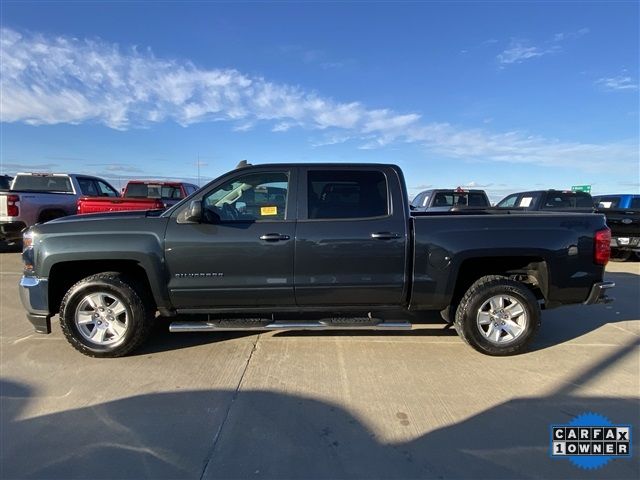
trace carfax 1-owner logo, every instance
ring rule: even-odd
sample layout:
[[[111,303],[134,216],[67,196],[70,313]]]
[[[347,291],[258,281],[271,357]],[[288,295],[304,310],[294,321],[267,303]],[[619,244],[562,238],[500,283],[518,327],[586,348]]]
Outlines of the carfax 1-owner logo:
[[[615,425],[604,416],[594,413],[585,413],[577,416],[568,424],[551,426],[551,457],[556,458],[567,458],[578,467],[586,469],[594,469],[602,467],[614,458],[631,458],[632,430],[630,425]]]

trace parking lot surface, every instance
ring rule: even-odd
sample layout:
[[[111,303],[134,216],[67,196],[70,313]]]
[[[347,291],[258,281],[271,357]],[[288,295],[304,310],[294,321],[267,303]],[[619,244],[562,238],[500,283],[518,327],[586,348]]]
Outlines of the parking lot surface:
[[[18,252],[0,253],[1,478],[462,478],[640,478],[637,440],[630,460],[615,459],[596,472],[582,470],[567,460],[549,457],[549,426],[566,423],[582,412],[597,412],[617,424],[631,424],[637,439],[640,435],[640,262],[608,265],[606,279],[616,281],[615,304],[568,307],[543,312],[542,329],[530,353],[498,359],[477,353],[439,323],[428,323],[411,332],[390,333],[284,332],[277,333],[171,334],[159,327],[142,350],[122,359],[91,359],[75,351],[66,342],[55,319],[52,335],[36,335],[25,317],[16,288],[22,271]]]

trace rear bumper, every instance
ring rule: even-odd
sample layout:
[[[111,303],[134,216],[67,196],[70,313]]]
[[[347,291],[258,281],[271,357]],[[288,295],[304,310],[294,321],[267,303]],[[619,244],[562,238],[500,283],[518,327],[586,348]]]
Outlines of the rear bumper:
[[[612,237],[610,245],[612,249],[613,248],[621,250],[629,250],[633,251],[640,252],[640,237],[628,236],[619,235]]]
[[[27,311],[27,318],[32,324],[38,333],[51,333],[51,324],[50,320],[53,315],[49,313],[48,302],[48,280],[42,278],[23,276],[20,281],[19,286],[19,292],[21,301],[24,307]]]
[[[611,303],[614,299],[606,295],[606,290],[615,287],[615,283],[609,281],[607,282],[598,282],[594,284],[588,297],[583,303],[587,305],[603,303]]]
[[[23,230],[26,228],[26,223],[19,221],[0,221],[0,240],[7,240],[12,241],[21,239]]]

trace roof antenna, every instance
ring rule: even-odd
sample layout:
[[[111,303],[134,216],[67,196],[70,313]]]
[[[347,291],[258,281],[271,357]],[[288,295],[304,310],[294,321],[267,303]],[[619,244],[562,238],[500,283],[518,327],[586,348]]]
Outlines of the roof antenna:
[[[253,165],[247,162],[249,161],[245,160],[241,160],[237,165],[235,168],[238,169],[244,168],[250,166],[252,166]]]

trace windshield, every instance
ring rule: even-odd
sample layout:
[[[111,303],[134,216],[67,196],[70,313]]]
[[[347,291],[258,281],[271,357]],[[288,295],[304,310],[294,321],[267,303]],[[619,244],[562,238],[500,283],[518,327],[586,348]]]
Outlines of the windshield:
[[[58,192],[67,193],[73,193],[72,185],[68,176],[40,175],[18,175],[14,181],[13,190],[34,191]]]
[[[434,198],[433,207],[445,207],[464,206],[487,207],[489,204],[484,194],[480,193],[458,192],[438,192]]]

